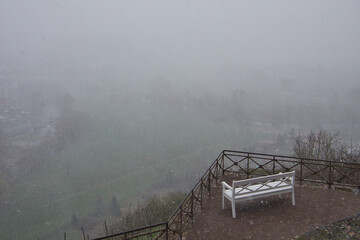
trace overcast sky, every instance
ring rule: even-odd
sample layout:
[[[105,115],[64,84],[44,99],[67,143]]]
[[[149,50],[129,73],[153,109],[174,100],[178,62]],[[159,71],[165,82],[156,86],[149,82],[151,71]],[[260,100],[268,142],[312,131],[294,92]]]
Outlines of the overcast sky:
[[[46,67],[51,61],[60,64],[67,61],[76,64],[86,59],[101,65],[116,61],[125,69],[155,69],[155,71],[179,71],[183,68],[196,68],[209,71],[215,67],[220,69],[226,66],[261,64],[293,64],[330,67],[334,66],[356,68],[360,62],[360,0],[263,0],[259,1],[221,0],[175,0],[73,0],[69,1],[51,0],[0,0],[0,62],[3,68],[10,64],[26,62]]]

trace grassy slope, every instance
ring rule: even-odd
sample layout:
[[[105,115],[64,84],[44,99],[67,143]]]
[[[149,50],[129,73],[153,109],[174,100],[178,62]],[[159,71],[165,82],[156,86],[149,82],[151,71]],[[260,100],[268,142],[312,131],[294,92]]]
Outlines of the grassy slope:
[[[165,109],[147,104],[132,103],[116,109],[115,105],[109,106],[102,105],[102,101],[84,103],[89,104],[83,106],[94,120],[92,132],[83,140],[78,142],[65,150],[56,159],[52,159],[39,170],[14,187],[11,195],[10,204],[0,210],[0,235],[7,239],[35,239],[44,236],[52,236],[56,230],[66,230],[74,213],[79,219],[93,213],[97,202],[102,201],[106,209],[113,194],[117,196],[118,201],[122,205],[128,204],[132,200],[157,185],[162,173],[171,170],[175,175],[182,171],[189,170],[193,165],[199,169],[213,160],[223,148],[242,146],[248,146],[257,137],[245,128],[241,129],[210,121],[204,118],[180,112],[173,109]],[[212,155],[211,159],[202,159],[202,155]],[[208,150],[207,154],[202,154],[204,149]],[[206,162],[202,165],[199,161]]]

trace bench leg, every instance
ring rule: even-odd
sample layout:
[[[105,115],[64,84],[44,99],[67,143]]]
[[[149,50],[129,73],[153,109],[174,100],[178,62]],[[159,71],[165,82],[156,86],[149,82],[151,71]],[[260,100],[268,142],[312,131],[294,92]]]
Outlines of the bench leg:
[[[235,205],[235,201],[232,201],[232,217],[235,218],[236,218],[236,212]]]
[[[292,205],[295,206],[295,193],[296,192],[292,191]]]
[[[223,193],[222,198],[222,209],[225,209],[225,198]]]

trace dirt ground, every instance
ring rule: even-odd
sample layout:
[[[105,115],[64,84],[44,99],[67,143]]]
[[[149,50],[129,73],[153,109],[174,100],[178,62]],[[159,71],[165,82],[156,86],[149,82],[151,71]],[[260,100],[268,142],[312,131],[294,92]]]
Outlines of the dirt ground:
[[[322,239],[341,240],[345,239],[356,240],[360,239],[360,213],[359,215],[348,218],[343,219],[336,222],[320,228],[311,231],[304,234],[295,236],[292,240],[307,240]]]
[[[336,221],[343,218],[357,215],[360,211],[360,195],[350,191],[329,189],[317,186],[297,186],[295,190],[296,206],[291,206],[291,194],[283,194],[282,198],[275,196],[237,203],[236,208],[237,218],[233,219],[231,213],[231,207],[230,202],[226,200],[225,210],[221,209],[221,182],[214,190],[211,197],[207,198],[204,203],[202,212],[198,213],[195,218],[195,223],[189,228],[184,239],[188,240],[197,239],[224,239],[228,240],[249,239],[288,239],[300,234],[307,232]]]

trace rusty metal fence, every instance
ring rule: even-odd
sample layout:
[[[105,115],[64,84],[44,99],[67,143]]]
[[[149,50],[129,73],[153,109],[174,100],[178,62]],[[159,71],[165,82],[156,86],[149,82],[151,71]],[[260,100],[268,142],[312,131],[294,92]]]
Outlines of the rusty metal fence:
[[[360,192],[360,164],[355,162],[322,160],[301,158],[286,156],[255,153],[229,150],[224,150],[216,159],[190,192],[188,194],[166,222],[101,237],[92,240],[134,240],[157,239],[182,239],[185,231],[189,225],[193,223],[195,215],[201,210],[203,202],[211,193],[213,187],[221,176],[230,174],[234,174],[244,178],[274,174],[281,172],[296,171],[296,181],[301,185],[305,183],[315,183],[330,186],[356,187]]]
[[[329,186],[337,185],[339,186],[360,187],[360,164],[355,162],[323,160],[317,159],[310,159],[285,156],[264,154],[226,150],[223,152],[223,156],[228,161],[223,161],[221,166],[225,174],[227,172],[234,172],[242,174],[248,178],[254,176],[274,174],[280,172],[296,171],[296,180],[300,185],[306,182],[325,184]]]

